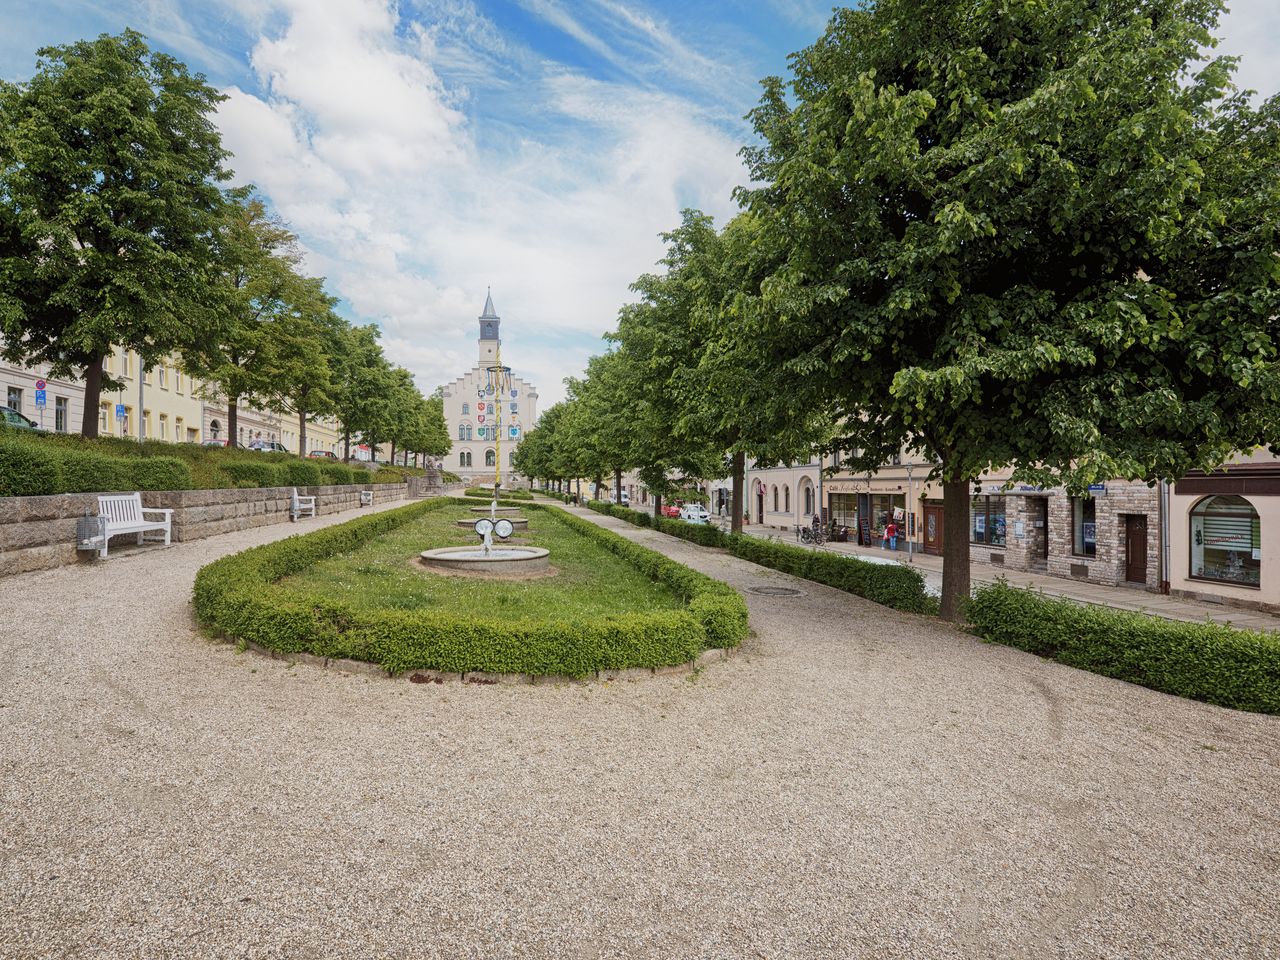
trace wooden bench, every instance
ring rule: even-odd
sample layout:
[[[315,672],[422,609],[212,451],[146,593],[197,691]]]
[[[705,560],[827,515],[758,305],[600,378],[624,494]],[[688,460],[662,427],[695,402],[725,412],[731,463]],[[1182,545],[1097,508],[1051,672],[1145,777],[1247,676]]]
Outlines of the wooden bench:
[[[99,495],[99,515],[106,519],[106,537],[99,552],[99,557],[106,558],[108,551],[107,547],[111,537],[120,534],[136,533],[138,545],[144,544],[144,534],[148,532],[164,532],[163,543],[168,546],[171,542],[172,509],[143,508],[139,492],[130,494]],[[147,519],[147,514],[161,514],[163,519]]]
[[[290,514],[292,520],[296,520],[305,514],[312,518],[316,518],[316,496],[300,496],[296,487],[292,491]]]

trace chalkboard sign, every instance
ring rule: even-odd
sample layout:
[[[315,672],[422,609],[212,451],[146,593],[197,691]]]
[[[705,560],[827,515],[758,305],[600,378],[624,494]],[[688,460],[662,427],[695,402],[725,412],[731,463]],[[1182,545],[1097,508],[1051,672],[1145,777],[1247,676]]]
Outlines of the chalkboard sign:
[[[868,517],[860,519],[861,539],[863,545],[871,545],[870,521]]]

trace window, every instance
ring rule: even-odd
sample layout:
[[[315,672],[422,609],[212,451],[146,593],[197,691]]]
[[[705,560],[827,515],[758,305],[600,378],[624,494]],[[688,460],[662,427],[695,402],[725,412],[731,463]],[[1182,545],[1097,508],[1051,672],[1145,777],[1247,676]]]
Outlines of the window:
[[[813,508],[814,492],[811,485],[806,485],[803,490],[803,503],[804,507],[803,512],[806,515],[812,515],[814,511]]]
[[[515,464],[515,457],[516,453],[514,450],[509,453],[509,465],[514,466]]]
[[[1096,521],[1096,501],[1090,497],[1083,498],[1073,497],[1071,501],[1072,507],[1072,526],[1073,536],[1072,551],[1075,556],[1096,557],[1097,526]]]
[[[991,546],[1004,546],[1006,530],[1005,509],[1005,498],[1001,496],[974,497],[971,504],[971,541],[975,543],[985,543]]]
[[[64,397],[55,397],[55,428],[56,432],[66,433],[68,426],[68,400]]]
[[[776,485],[773,485],[772,490],[772,508],[773,512],[777,512],[779,507],[779,500],[778,489]]]
[[[183,430],[184,421],[182,417],[176,417],[174,423],[174,442],[182,442]]]
[[[180,395],[183,391],[183,377],[181,369],[175,369],[174,373],[175,385],[175,391]]]
[[[130,359],[127,351],[122,350],[120,354],[120,375],[124,377],[129,377],[129,363]]]
[[[789,486],[784,485],[783,489],[784,509],[785,512],[790,512],[790,499]]]
[[[169,423],[167,414],[161,413],[159,416],[159,431],[157,438],[161,440],[167,440],[168,428]]]
[[[108,404],[100,404],[99,419],[99,433],[106,433],[108,430],[108,424],[109,418],[108,414],[109,408]]]
[[[1203,499],[1192,509],[1190,517],[1191,529],[1191,577],[1255,587],[1260,585],[1261,549],[1259,515],[1247,499],[1237,496],[1216,496]]]
[[[485,467],[491,467],[496,466],[496,452],[491,449],[485,451]]]
[[[464,402],[462,405],[462,412],[461,410],[463,416],[469,416],[470,412],[469,403]]]
[[[459,455],[459,467],[468,468],[472,466],[472,455],[470,451],[462,451]]]
[[[152,412],[144,409],[140,423],[141,437],[146,438],[151,436],[151,430],[150,428]]]
[[[12,410],[19,412],[22,410],[22,389],[10,386],[7,390],[7,407]]]
[[[167,367],[161,364],[157,369],[158,386],[162,389],[168,389],[167,372]]]
[[[215,419],[210,422],[210,434],[212,439],[219,439],[220,437],[221,426],[218,420]]]

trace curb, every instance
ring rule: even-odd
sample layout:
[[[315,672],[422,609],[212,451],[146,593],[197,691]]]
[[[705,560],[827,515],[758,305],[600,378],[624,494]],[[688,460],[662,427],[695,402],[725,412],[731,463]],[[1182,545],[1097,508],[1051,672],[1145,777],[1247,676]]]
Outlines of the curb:
[[[407,671],[397,676],[390,675],[386,669],[374,663],[340,658],[329,658],[307,653],[283,653],[249,641],[243,641],[244,649],[257,655],[291,664],[302,664],[328,671],[373,677],[378,679],[423,684],[459,683],[488,686],[580,684],[595,681],[604,682],[633,681],[658,677],[694,674],[709,664],[729,659],[736,648],[715,648],[706,650],[693,661],[650,668],[642,667],[602,670],[581,678],[559,675],[538,675],[523,673],[499,673],[476,671],[462,673],[423,669]],[[242,642],[231,640],[234,645]]]

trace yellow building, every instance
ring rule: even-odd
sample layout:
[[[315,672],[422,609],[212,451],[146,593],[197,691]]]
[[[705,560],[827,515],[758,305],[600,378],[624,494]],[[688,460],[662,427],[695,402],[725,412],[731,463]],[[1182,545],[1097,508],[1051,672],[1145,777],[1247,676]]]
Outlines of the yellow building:
[[[99,434],[162,440],[172,442],[197,442],[201,441],[203,404],[199,383],[184,374],[170,359],[142,373],[141,395],[138,386],[139,359],[136,353],[117,348],[105,360],[104,369],[111,377],[125,383],[120,390],[103,392],[99,405]],[[123,406],[123,417],[117,416]]]

